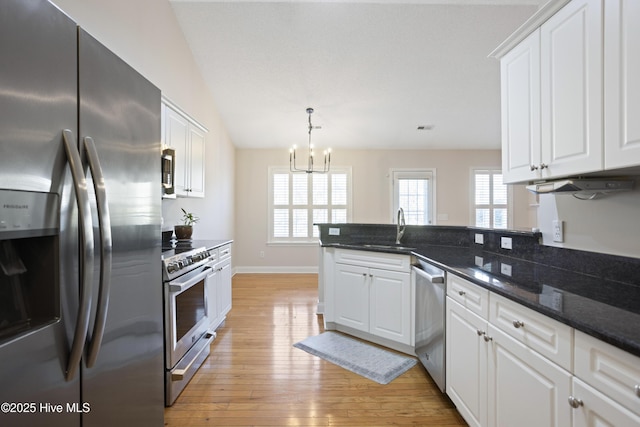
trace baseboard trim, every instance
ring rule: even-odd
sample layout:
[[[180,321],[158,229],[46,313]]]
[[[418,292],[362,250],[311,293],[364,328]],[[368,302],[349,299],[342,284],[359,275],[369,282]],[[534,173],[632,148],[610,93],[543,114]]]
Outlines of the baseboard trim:
[[[296,266],[279,266],[275,267],[265,266],[247,266],[243,267],[235,267],[235,274],[250,273],[277,274],[318,274],[318,266],[304,266],[300,267]]]

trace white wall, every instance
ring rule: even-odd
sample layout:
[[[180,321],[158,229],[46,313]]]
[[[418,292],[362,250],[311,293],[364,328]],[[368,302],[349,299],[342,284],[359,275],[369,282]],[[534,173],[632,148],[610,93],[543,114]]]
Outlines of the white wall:
[[[541,195],[538,216],[538,223],[543,235],[543,243],[547,245],[631,257],[640,258],[640,179],[636,179],[635,190],[629,192],[611,193],[607,195],[603,195],[593,200],[579,200],[569,195]],[[554,243],[552,236],[552,223],[554,219],[564,220],[565,243]]]
[[[86,30],[162,90],[162,93],[209,130],[206,139],[206,166],[205,199],[180,199],[173,201],[163,201],[163,215],[166,228],[178,223],[182,207],[197,214],[201,219],[194,230],[194,238],[224,239],[233,238],[234,220],[233,210],[234,204],[235,149],[228,136],[214,104],[213,97],[205,83],[183,35],[168,0],[53,0],[57,5]]]
[[[453,150],[336,150],[331,157],[333,166],[351,166],[353,182],[353,210],[352,223],[392,223],[391,184],[389,174],[390,168],[436,168],[436,216],[443,213],[449,219],[436,221],[438,225],[468,225],[470,218],[469,176],[471,167],[501,167],[500,150],[475,151]],[[236,154],[236,210],[237,214],[235,255],[238,271],[314,271],[318,264],[318,246],[295,246],[267,245],[268,229],[268,218],[267,179],[269,166],[288,166],[288,151],[283,150],[238,150]],[[513,190],[517,208],[514,215],[514,228],[530,228],[535,225],[535,213],[529,206],[531,198],[521,185]],[[264,252],[264,258],[259,257]]]

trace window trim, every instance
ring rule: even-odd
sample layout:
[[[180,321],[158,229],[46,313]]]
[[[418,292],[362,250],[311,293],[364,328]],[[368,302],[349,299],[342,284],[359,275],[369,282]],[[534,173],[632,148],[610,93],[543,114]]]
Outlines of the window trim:
[[[430,223],[424,225],[436,225],[437,223],[436,207],[437,195],[437,177],[435,168],[392,168],[389,170],[390,184],[390,192],[391,208],[390,215],[392,224],[397,223],[397,214],[399,206],[399,201],[396,195],[396,180],[404,178],[412,178],[425,179],[426,176],[430,181],[430,199],[428,216],[430,217]]]
[[[267,207],[268,211],[267,238],[266,244],[270,246],[310,246],[318,244],[318,237],[311,236],[303,238],[297,237],[277,238],[273,237],[273,215],[274,211],[273,194],[273,178],[275,174],[289,174],[291,187],[292,175],[300,175],[301,173],[295,173],[290,171],[289,167],[279,166],[268,166],[267,171],[268,176],[267,183]],[[329,179],[332,174],[347,174],[347,198],[346,203],[347,217],[346,221],[351,223],[353,210],[352,197],[352,167],[334,167],[333,165],[328,173]],[[309,199],[305,209],[312,209],[312,194],[308,192]],[[312,230],[313,230],[313,219],[311,214],[310,218]],[[288,204],[290,210],[292,204]],[[327,221],[331,221],[330,215]]]
[[[494,167],[471,167],[469,175],[469,224],[473,227],[477,227],[475,220],[475,212],[476,208],[475,199],[475,174],[479,171],[489,171],[493,173],[499,172],[503,177],[504,181],[504,173],[500,167]],[[506,230],[513,228],[513,185],[504,184],[507,186],[507,220],[508,222]],[[493,207],[493,204],[489,205]],[[493,229],[495,228],[491,227],[489,228]]]

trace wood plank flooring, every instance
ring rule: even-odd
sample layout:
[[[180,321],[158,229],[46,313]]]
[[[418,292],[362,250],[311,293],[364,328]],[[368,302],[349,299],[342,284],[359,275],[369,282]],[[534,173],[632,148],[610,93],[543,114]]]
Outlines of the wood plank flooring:
[[[467,426],[449,401],[435,386],[421,365],[417,365],[387,385],[380,385],[293,347],[294,343],[323,331],[322,317],[315,314],[317,299],[317,274],[236,274],[233,279],[233,307],[211,348],[212,353],[173,406],[165,410],[165,426],[389,426]]]

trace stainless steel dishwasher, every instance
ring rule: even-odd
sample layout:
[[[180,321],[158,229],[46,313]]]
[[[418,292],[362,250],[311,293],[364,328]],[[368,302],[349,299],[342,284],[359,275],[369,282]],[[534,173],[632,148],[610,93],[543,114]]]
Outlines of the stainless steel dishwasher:
[[[416,308],[415,315],[416,320],[415,331],[415,353],[441,391],[445,393],[445,305],[446,295],[444,271],[419,259],[419,264],[412,267],[415,283]]]

